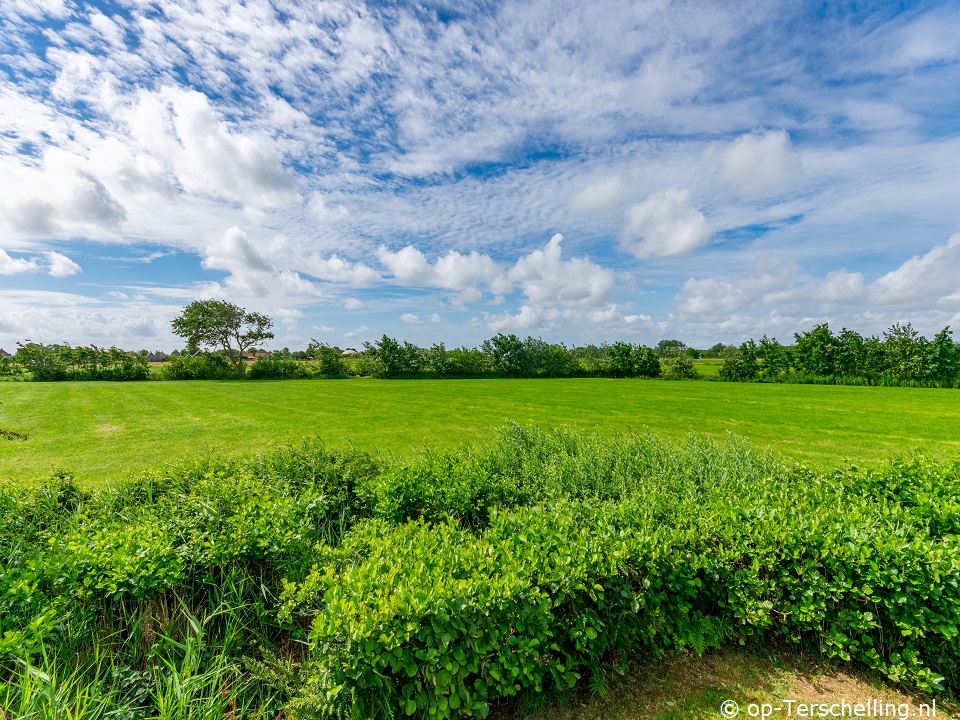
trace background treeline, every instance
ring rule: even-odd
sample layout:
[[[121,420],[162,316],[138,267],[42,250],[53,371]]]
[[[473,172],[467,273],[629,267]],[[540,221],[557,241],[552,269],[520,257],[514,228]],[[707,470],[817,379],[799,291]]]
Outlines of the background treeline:
[[[570,347],[536,338],[500,333],[474,348],[447,348],[442,342],[427,348],[384,335],[376,343],[365,343],[362,352],[347,351],[313,340],[305,350],[258,352],[243,363],[238,353],[188,351],[173,356],[151,374],[146,352],[133,353],[111,348],[21,344],[15,356],[0,359],[0,373],[43,381],[70,380],[144,380],[150,377],[175,380],[248,378],[267,379],[372,377],[381,378],[562,378],[580,377],[693,379],[701,377],[698,367],[712,380],[833,384],[956,387],[960,384],[960,350],[948,326],[929,341],[908,324],[896,323],[880,337],[866,337],[846,328],[836,335],[826,323],[794,335],[794,345],[785,345],[765,335],[758,341],[751,339],[737,347],[719,343],[704,351],[688,347],[680,340],[661,340],[655,347],[619,342]]]
[[[656,349],[624,342],[568,348],[565,344],[552,344],[538,338],[499,334],[476,348],[447,349],[443,343],[424,348],[386,336],[375,343],[365,343],[363,352],[345,355],[342,349],[314,341],[303,351],[283,350],[261,354],[248,365],[242,365],[243,375],[255,379],[376,377],[381,378],[623,377],[660,377],[663,371],[661,361],[665,362],[667,371],[679,377],[694,376],[690,353],[676,349],[677,341],[662,341]],[[105,380],[141,380],[150,376],[146,352],[129,353],[113,348],[106,350],[28,343],[20,346],[15,356],[0,359],[0,373],[8,375],[28,375],[39,381],[100,379]],[[238,372],[232,358],[222,351],[173,355],[161,368],[159,378],[177,380],[237,378]]]
[[[751,339],[728,352],[719,371],[720,379],[731,381],[753,381],[760,380],[826,384],[873,385],[898,385],[932,387],[955,387],[960,385],[960,347],[953,340],[949,326],[929,340],[919,334],[910,324],[895,324],[883,334],[883,339],[863,336],[844,327],[839,334],[834,334],[826,324],[818,325],[808,332],[796,333],[794,346],[786,346],[764,335],[758,343]]]

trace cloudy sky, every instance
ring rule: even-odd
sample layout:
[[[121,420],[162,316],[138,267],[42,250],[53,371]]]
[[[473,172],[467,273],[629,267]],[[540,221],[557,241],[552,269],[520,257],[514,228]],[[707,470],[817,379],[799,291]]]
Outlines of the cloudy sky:
[[[820,321],[878,334],[895,320],[908,320],[928,335],[960,320],[960,8],[957,3],[554,1],[379,3],[189,0],[95,2],[0,0],[0,346],[11,349],[19,339],[169,350],[182,344],[170,331],[170,319],[194,298],[222,298],[275,317],[278,346],[302,347],[312,338],[346,348],[387,334],[422,344],[475,345],[499,331],[576,343],[622,339],[650,344],[668,336],[698,347],[768,334],[784,340]]]

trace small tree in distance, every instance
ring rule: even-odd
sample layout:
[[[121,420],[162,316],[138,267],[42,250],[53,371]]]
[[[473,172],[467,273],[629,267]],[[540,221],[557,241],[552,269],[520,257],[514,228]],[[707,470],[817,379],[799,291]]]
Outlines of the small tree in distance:
[[[244,369],[243,353],[267,339],[272,339],[274,335],[270,330],[273,324],[272,319],[260,313],[248,312],[243,308],[226,301],[210,299],[195,301],[185,307],[182,313],[172,321],[172,327],[175,334],[186,339],[189,345],[216,347],[222,348],[228,356],[235,361],[237,374],[242,374]]]

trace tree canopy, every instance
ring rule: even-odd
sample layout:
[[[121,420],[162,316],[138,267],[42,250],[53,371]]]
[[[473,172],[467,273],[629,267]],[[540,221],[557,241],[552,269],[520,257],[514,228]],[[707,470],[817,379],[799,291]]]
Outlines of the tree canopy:
[[[272,319],[260,313],[248,312],[243,308],[227,301],[210,299],[195,301],[185,307],[182,313],[172,321],[172,327],[175,334],[186,339],[188,345],[205,346],[223,349],[228,356],[233,359],[238,373],[243,373],[243,353],[267,339],[272,339],[275,335],[269,330],[273,325]]]

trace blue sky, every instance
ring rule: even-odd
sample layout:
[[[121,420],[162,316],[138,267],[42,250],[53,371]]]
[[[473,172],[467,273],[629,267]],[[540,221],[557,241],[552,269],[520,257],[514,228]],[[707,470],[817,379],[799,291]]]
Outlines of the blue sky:
[[[895,321],[910,321],[929,336],[947,324],[960,327],[960,12],[958,3],[614,2],[355,3],[0,0],[0,348],[22,339],[169,350],[183,343],[170,333],[170,319],[194,298],[222,298],[275,317],[276,346],[303,347],[311,338],[349,348],[387,334],[422,344],[475,345],[499,331],[574,343],[622,340],[652,344],[668,336],[699,347],[769,334],[784,340],[820,321],[878,334]]]

